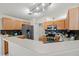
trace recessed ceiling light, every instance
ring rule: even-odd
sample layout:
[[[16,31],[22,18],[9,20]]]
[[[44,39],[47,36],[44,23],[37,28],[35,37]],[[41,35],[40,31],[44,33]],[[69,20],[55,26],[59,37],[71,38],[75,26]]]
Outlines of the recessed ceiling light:
[[[45,6],[45,3],[42,3],[42,6]]]

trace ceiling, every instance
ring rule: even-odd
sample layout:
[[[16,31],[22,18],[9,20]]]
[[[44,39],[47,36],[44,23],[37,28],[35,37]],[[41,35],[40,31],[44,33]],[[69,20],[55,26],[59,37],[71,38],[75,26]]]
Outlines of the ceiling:
[[[28,19],[26,20],[31,19],[39,19],[45,17],[54,17],[55,18],[61,16],[65,14],[69,8],[76,7],[78,7],[79,5],[79,4],[75,3],[53,3],[43,12],[41,12],[43,13],[38,16],[30,15],[29,16],[26,12],[26,9],[29,8],[33,8],[34,7],[34,3],[0,3],[0,14],[2,14],[14,17],[24,19]]]

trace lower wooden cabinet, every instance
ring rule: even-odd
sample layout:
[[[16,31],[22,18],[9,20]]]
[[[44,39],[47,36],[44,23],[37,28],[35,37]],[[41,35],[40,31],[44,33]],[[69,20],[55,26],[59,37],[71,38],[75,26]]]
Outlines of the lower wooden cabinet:
[[[8,46],[8,42],[6,41],[4,41],[4,55],[7,55],[8,53],[8,49],[9,51]]]

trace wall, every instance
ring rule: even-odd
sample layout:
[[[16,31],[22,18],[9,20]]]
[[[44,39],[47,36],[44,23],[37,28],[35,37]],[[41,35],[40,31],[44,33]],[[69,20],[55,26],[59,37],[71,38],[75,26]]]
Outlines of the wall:
[[[35,23],[34,26],[34,40],[38,40],[39,38],[39,27],[37,23]]]
[[[31,23],[34,27],[34,40],[39,40],[39,37],[43,35],[44,35],[45,31],[44,32],[43,24],[38,22],[37,19],[33,19],[31,22]],[[38,20],[39,20],[39,19],[38,18]]]
[[[0,15],[0,31],[2,28],[2,19],[3,15],[1,13]]]
[[[0,38],[0,57],[1,55],[1,36]]]
[[[0,56],[4,55],[3,54],[3,50],[1,49],[3,49],[2,45],[3,41],[2,37],[0,35]]]
[[[30,21],[26,19],[22,19],[14,17],[8,16],[2,16],[5,17],[10,18],[14,20],[25,21],[26,22],[30,22]]]
[[[36,19],[37,23],[41,23],[50,21],[54,21],[62,19],[67,17],[67,12],[59,16],[53,17],[54,16],[47,17],[43,17],[39,19]]]
[[[2,19],[0,17],[0,31],[2,28]]]
[[[39,38],[39,26],[37,22],[36,23],[36,19],[33,19],[31,22],[32,26],[33,24],[34,32],[34,40],[38,40]]]

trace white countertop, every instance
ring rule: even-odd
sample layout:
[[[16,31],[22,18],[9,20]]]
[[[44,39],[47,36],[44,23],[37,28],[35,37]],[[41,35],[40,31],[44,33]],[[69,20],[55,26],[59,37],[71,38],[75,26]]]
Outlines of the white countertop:
[[[64,53],[68,53],[75,50],[79,53],[79,40],[75,40],[75,41],[64,41],[64,42],[57,42],[57,43],[47,43],[47,44],[44,44],[38,41],[35,41],[35,40],[21,39],[16,37],[8,37],[7,39],[8,39],[8,41],[13,42],[15,44],[22,46],[22,47],[27,49],[27,48],[38,53],[43,55],[43,54],[46,55],[47,54],[47,55],[51,55],[52,54],[52,55],[56,55],[61,53],[63,54],[63,51]],[[53,53],[53,54],[52,53]],[[78,55],[79,55],[79,54]]]

